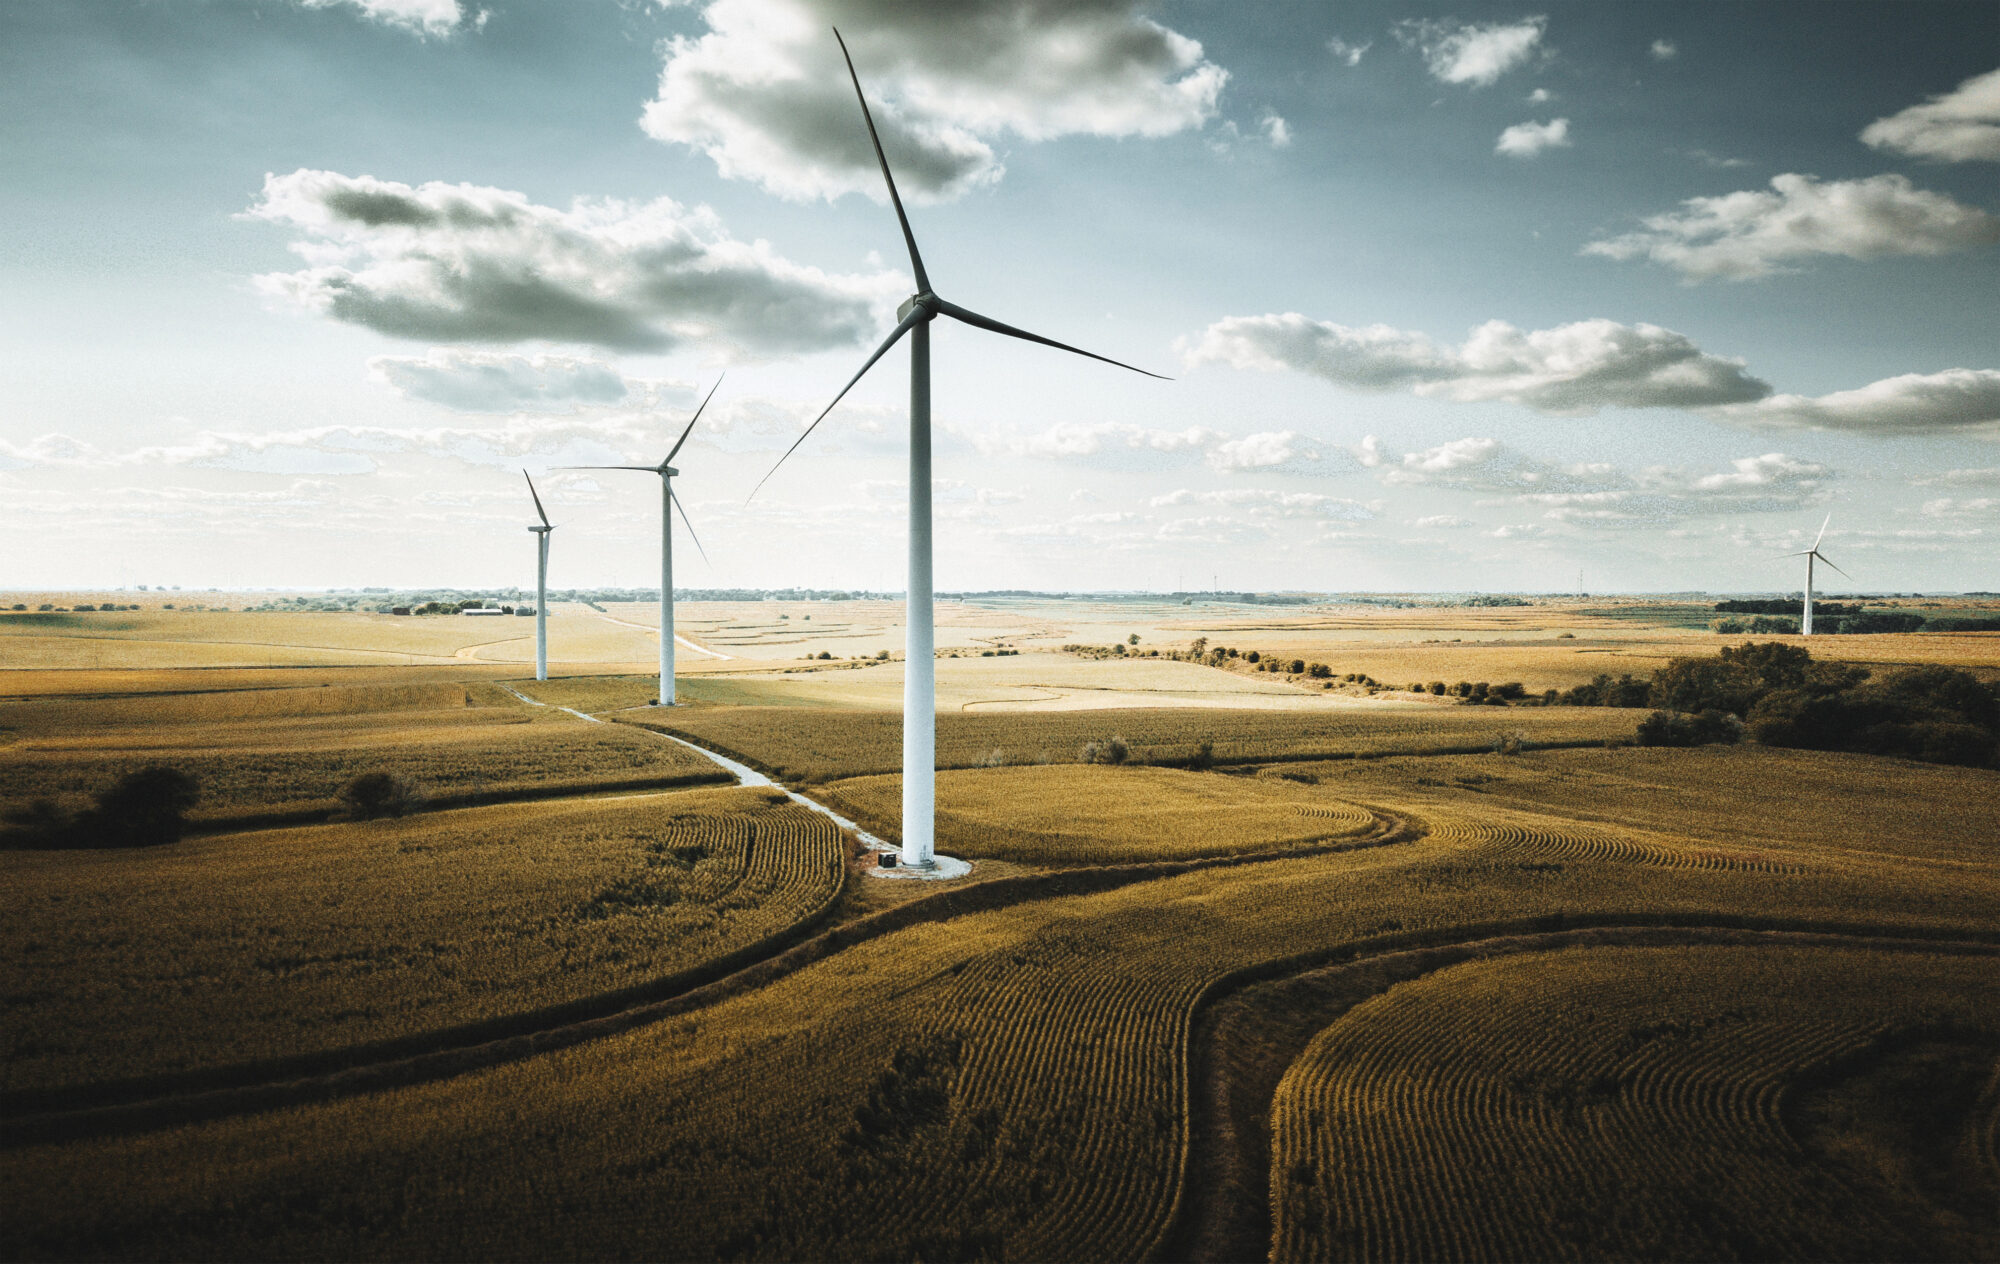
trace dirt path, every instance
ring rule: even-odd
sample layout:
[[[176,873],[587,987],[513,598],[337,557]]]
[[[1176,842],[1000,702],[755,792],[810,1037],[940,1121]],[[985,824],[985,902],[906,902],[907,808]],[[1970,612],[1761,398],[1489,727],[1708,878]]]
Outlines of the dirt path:
[[[677,632],[674,638],[676,644],[691,650],[721,660],[734,661],[736,657],[698,644],[681,635]],[[657,626],[633,622],[616,618],[607,614],[599,613],[599,618],[617,625],[633,628],[647,632],[657,637],[660,631]]]

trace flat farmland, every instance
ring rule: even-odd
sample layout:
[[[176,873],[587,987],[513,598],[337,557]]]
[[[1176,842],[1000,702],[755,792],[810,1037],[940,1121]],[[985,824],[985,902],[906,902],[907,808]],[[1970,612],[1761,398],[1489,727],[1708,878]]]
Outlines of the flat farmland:
[[[404,776],[428,796],[457,801],[568,788],[686,785],[728,780],[713,763],[681,747],[621,726],[580,724],[530,708],[493,686],[440,683],[416,685],[349,685],[0,703],[0,719],[13,739],[0,746],[0,808],[16,807],[42,797],[76,808],[125,774],[152,764],[167,764],[195,776],[203,794],[192,819],[213,824],[274,813],[292,815],[335,810],[340,789],[357,775],[379,771]]]
[[[938,776],[936,828],[939,847],[954,856],[972,859],[991,858],[1050,865],[1112,864],[1241,855],[1351,837],[1371,829],[1375,820],[1365,809],[1282,778],[1227,778],[1169,769],[1054,765],[950,771]],[[829,804],[886,840],[900,841],[901,777],[889,774],[827,784],[823,796]]]
[[[1206,742],[1213,760],[1230,763],[1489,749],[1518,733],[1538,743],[1593,743],[1628,738],[1641,713],[1611,708],[1495,708],[1466,706],[1349,704],[1312,711],[1147,708],[1131,710],[940,714],[936,752],[940,768],[1082,762],[1086,744],[1121,738],[1135,762],[1182,764],[1197,758]],[[779,707],[689,708],[666,717],[634,711],[620,715],[631,723],[660,727],[773,770],[788,780],[815,781],[889,772],[900,768],[901,716],[876,712],[835,712]]]
[[[396,820],[247,832],[134,851],[0,852],[0,936],[7,1002],[5,1090],[43,1089],[268,1058],[393,1037],[535,1009],[650,980],[759,942],[823,911],[841,888],[847,845],[830,823],[771,792],[731,788],[460,810]]]
[[[1599,947],[1470,963],[1433,973],[1360,1005],[1322,1032],[1285,1075],[1272,1110],[1273,1259],[1449,1260],[1607,1258],[1636,1253],[1661,1258],[1990,1258],[2000,1241],[1990,1157],[1998,1110],[1991,1074],[2000,1050],[2000,959],[1860,948],[1775,946]],[[1926,1089],[1916,1110],[1896,1090]],[[1689,1194],[1699,1189],[1700,1215],[1689,1215]]]
[[[1937,876],[1849,858],[1779,870],[1656,864],[1562,850],[1575,826],[1559,817],[1517,816],[1528,837],[1552,840],[1538,856],[1437,813],[1425,842],[1183,874],[1100,893],[1033,900],[909,927],[856,945],[693,1015],[438,1083],[130,1137],[21,1148],[0,1156],[0,1176],[32,1212],[18,1239],[24,1256],[80,1240],[106,1255],[146,1248],[167,1255],[461,1253],[512,1259],[559,1252],[590,1257],[1124,1258],[1148,1255],[1167,1237],[1188,1182],[1189,1032],[1202,997],[1231,974],[1305,968],[1376,943],[1430,943],[1554,917],[1722,919],[1781,916],[1805,925],[1905,924],[1945,935],[1979,933],[2000,917],[2000,883],[1990,874]],[[1674,1128],[1654,1135],[1665,1164],[1711,1130],[1697,1097],[1677,1100]],[[1699,1196],[1755,1212],[1768,1187],[1703,1182]],[[588,1207],[551,1233],[548,1206]],[[1516,989],[1531,1013],[1535,989]]]

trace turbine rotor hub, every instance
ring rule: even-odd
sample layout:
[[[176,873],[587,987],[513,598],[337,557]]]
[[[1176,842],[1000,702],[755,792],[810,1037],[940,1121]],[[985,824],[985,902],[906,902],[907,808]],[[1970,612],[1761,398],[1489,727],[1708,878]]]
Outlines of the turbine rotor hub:
[[[932,319],[938,314],[937,297],[933,292],[925,291],[905,300],[897,310],[897,318],[899,323],[907,319],[913,310],[921,309],[926,313],[926,319]]]

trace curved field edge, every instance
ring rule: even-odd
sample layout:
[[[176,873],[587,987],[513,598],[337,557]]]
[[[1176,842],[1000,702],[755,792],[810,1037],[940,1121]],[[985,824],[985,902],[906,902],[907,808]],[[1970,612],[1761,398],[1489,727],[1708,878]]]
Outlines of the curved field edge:
[[[0,1093],[0,1146],[9,1147],[139,1132],[438,1080],[603,1038],[710,1006],[760,988],[840,951],[907,928],[1033,901],[1092,894],[1190,872],[1414,842],[1422,833],[1401,818],[1379,813],[1373,834],[1341,841],[1242,856],[1154,862],[985,879],[925,896],[814,933],[839,903],[839,888],[805,919],[719,958],[643,983],[496,1018],[324,1051],[52,1090]]]
[[[1433,935],[1425,945],[1410,944],[1411,936],[1388,936],[1331,962],[1280,963],[1219,982],[1198,1014],[1191,1035],[1188,1142],[1180,1199],[1166,1229],[1146,1257],[1154,1260],[1219,1261],[1266,1258],[1272,1251],[1270,1178],[1273,1167],[1270,1129],[1274,1099],[1286,1074],[1316,1037],[1352,1009],[1406,982],[1470,962],[1571,948],[1700,945],[1860,946],[1875,949],[2000,958],[2000,933],[1981,936],[1925,928],[1749,925],[1738,917],[1606,917],[1538,918],[1533,925],[1473,927]]]
[[[1935,945],[1811,937],[1792,942],[1599,944],[1454,963],[1358,1004],[1317,1033],[1285,1073],[1271,1107],[1272,1258],[1599,1258],[1628,1251],[1672,1258],[1989,1258],[2000,1243],[2000,1171],[1955,1152],[1993,1129],[1992,1085],[2000,1049],[2000,980],[1991,951],[1944,953]],[[1840,1083],[1885,1061],[1892,1073],[1855,1098]],[[1913,1050],[1931,1063],[1925,1074],[1895,1059]]]

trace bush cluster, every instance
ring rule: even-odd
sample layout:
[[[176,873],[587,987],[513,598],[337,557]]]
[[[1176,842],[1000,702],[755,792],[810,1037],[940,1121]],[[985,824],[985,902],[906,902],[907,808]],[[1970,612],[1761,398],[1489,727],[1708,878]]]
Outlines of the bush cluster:
[[[400,775],[384,771],[374,771],[357,775],[341,788],[337,796],[347,816],[358,820],[405,816],[424,806],[425,796],[415,782]]]
[[[73,815],[46,798],[7,812],[0,828],[0,847],[19,849],[111,848],[162,845],[176,842],[184,835],[185,815],[200,799],[198,782],[189,773],[164,765],[152,765],[127,774],[96,796],[94,806]]]

